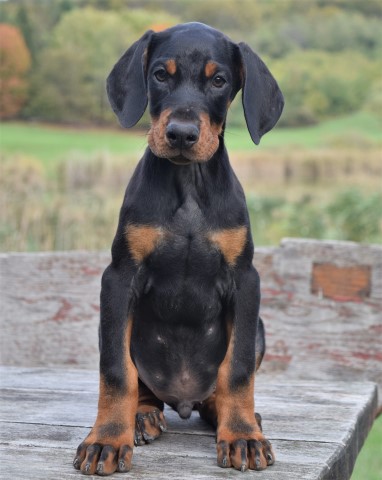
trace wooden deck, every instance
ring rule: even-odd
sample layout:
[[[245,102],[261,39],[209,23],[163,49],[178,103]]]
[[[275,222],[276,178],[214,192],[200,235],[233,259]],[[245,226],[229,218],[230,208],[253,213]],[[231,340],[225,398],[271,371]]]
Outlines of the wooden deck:
[[[372,424],[377,406],[377,386],[370,382],[313,382],[297,381],[285,383],[274,383],[265,375],[260,375],[257,382],[256,395],[256,410],[262,414],[264,431],[273,444],[277,459],[275,465],[262,472],[241,472],[216,467],[214,431],[194,413],[189,421],[181,420],[172,410],[167,410],[168,432],[151,445],[135,448],[132,471],[127,474],[115,474],[109,479],[196,479],[253,478],[264,480],[300,480],[327,479],[336,480],[349,479],[358,453]],[[71,466],[76,447],[89,431],[96,414],[98,383],[98,373],[92,370],[7,367],[0,367],[1,387],[0,419],[1,423],[1,465],[0,478],[16,480],[64,479],[85,478]]]
[[[256,250],[254,262],[261,275],[262,287],[261,315],[266,324],[267,352],[256,382],[256,410],[263,415],[264,431],[273,444],[277,458],[277,464],[263,472],[237,472],[216,467],[214,432],[195,415],[188,421],[182,421],[171,411],[166,412],[170,431],[150,446],[135,448],[132,473],[115,475],[110,478],[193,479],[245,478],[289,480],[314,479],[349,480],[358,453],[372,424],[377,408],[377,387],[380,393],[378,409],[382,410],[382,356],[380,347],[382,328],[382,246],[342,242],[323,242],[312,240],[284,239],[280,247],[260,248]],[[58,479],[83,478],[71,465],[76,447],[92,426],[96,414],[98,373],[94,371],[99,362],[98,337],[100,276],[111,258],[106,252],[0,253],[0,359],[1,407],[0,478],[8,480]]]

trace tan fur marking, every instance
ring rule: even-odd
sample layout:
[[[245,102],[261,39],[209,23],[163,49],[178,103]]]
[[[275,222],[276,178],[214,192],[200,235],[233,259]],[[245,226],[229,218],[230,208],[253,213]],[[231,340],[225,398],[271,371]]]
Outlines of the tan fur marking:
[[[232,391],[229,387],[229,380],[231,371],[234,367],[232,361],[234,342],[234,330],[230,321],[227,325],[229,336],[229,343],[225,358],[219,368],[218,372],[216,388],[216,409],[218,420],[218,436],[229,442],[235,441],[238,437],[237,432],[231,432],[230,421],[234,412],[247,424],[252,426],[252,431],[247,438],[254,438],[255,433],[257,437],[260,430],[255,419],[254,411],[254,390],[255,374],[251,375],[248,385],[242,387],[236,391]]]
[[[164,234],[163,229],[159,227],[154,227],[146,225],[139,226],[133,225],[127,225],[125,234],[128,244],[129,250],[135,262],[140,263],[149,255],[153,252],[156,246],[163,236]]]
[[[166,64],[166,68],[167,72],[171,75],[174,75],[176,72],[177,68],[176,63],[174,59],[170,59],[165,62]]]
[[[153,153],[159,157],[164,158],[169,154],[170,148],[166,141],[166,128],[168,124],[169,118],[172,112],[170,109],[165,109],[158,118],[152,118],[151,128],[148,133],[148,142],[149,146]]]
[[[219,231],[213,232],[208,235],[210,241],[217,245],[219,249],[222,253],[226,261],[230,266],[234,266],[238,257],[239,257],[243,250],[246,242],[247,236],[247,227],[243,226],[236,228],[226,229]]]
[[[205,74],[207,78],[211,78],[214,74],[216,71],[218,67],[217,64],[211,61],[208,61],[205,67]]]
[[[222,131],[222,125],[218,125],[211,123],[209,115],[205,113],[200,113],[200,132],[199,139],[197,143],[192,150],[192,154],[197,161],[208,161],[213,155],[216,151],[219,145],[219,136]]]
[[[126,328],[124,345],[125,365],[127,380],[127,385],[126,392],[122,395],[112,387],[107,385],[101,373],[100,384],[97,419],[91,431],[85,441],[87,444],[100,442],[104,445],[111,445],[117,449],[122,445],[128,445],[133,447],[134,443],[135,423],[135,419],[138,403],[138,374],[130,354],[130,344],[133,319],[130,317]],[[101,433],[104,427],[113,423],[121,425],[121,434],[118,436],[106,436]]]

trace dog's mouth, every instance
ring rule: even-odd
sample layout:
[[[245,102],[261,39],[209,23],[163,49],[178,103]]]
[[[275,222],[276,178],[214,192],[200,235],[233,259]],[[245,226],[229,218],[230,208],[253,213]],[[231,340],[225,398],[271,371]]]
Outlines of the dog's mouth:
[[[184,156],[180,154],[178,155],[173,157],[167,156],[166,158],[171,162],[176,165],[189,165],[194,162],[192,161],[194,160],[189,159]]]
[[[166,148],[159,150],[153,152],[160,158],[163,158],[168,160],[172,163],[176,165],[189,165],[193,163],[198,163],[202,162],[203,163],[209,160],[210,157],[206,158],[199,158],[192,149],[184,149],[174,148],[166,144]]]

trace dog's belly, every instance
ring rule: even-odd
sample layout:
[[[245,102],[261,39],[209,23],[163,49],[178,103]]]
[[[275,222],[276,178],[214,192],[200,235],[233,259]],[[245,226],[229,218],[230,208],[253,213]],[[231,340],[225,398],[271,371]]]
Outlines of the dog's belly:
[[[175,408],[183,418],[187,418],[195,404],[204,400],[214,391],[218,369],[225,356],[227,345],[226,326],[222,315],[216,318],[203,323],[203,319],[197,318],[194,325],[187,323],[182,323],[182,316],[179,317],[179,322],[162,322],[152,311],[149,317],[149,308],[138,308],[134,316],[131,349],[133,360],[137,368],[139,376],[145,385],[154,393],[156,397]]]

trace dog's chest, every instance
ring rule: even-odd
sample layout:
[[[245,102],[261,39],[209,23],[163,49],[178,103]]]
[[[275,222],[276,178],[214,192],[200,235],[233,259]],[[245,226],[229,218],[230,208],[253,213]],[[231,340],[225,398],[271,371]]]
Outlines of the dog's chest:
[[[201,268],[204,277],[218,274],[223,265],[227,265],[232,268],[243,251],[247,241],[247,227],[243,226],[222,228],[211,226],[211,222],[204,212],[202,207],[194,198],[189,197],[167,218],[158,225],[128,225],[126,229],[126,238],[131,255],[137,263],[145,262],[147,268],[157,272],[166,271],[169,275],[174,267],[178,275],[187,275],[198,274]]]

